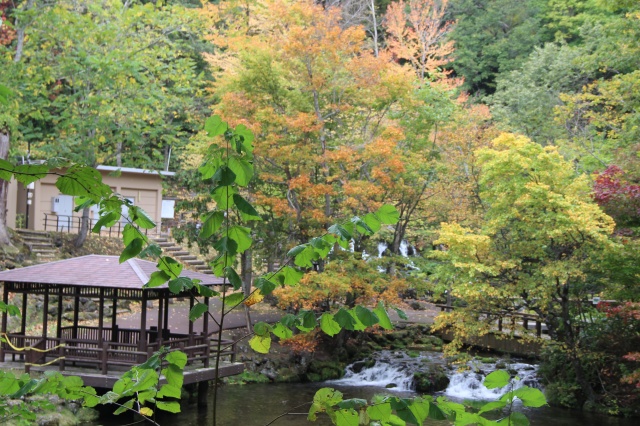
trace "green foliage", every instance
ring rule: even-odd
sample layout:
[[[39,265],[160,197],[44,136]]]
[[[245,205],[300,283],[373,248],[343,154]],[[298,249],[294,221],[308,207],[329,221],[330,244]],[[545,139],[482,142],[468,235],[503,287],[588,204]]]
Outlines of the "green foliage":
[[[520,133],[543,145],[555,144],[556,140],[568,137],[565,127],[550,119],[554,114],[554,107],[563,104],[559,96],[563,93],[576,93],[590,79],[591,73],[583,68],[577,61],[584,53],[582,49],[548,43],[542,48],[536,48],[519,69],[499,74],[496,80],[497,84],[496,91],[489,99],[494,117],[509,131]]]
[[[203,85],[202,61],[197,54],[198,35],[207,32],[197,11],[173,3],[129,2],[109,0],[97,7],[93,1],[69,1],[65,0],[32,7],[28,10],[10,9],[10,18],[18,19],[24,26],[25,36],[21,59],[14,62],[16,42],[0,46],[0,84],[11,84],[17,99],[13,109],[18,122],[13,133],[13,149],[17,152],[25,152],[29,143],[31,157],[49,158],[55,156],[62,156],[90,164],[108,164],[163,169],[169,147],[180,149],[195,130],[201,117]]]
[[[2,85],[0,85],[0,104],[7,105],[10,97],[12,93],[10,89]]]
[[[4,421],[10,420],[22,425],[34,424],[36,420],[36,413],[40,411],[48,411],[56,408],[47,398],[39,398],[35,396],[56,395],[65,400],[84,400],[84,406],[94,406],[98,399],[95,389],[83,386],[82,380],[74,376],[66,377],[56,372],[46,372],[41,379],[33,379],[27,374],[16,375],[12,372],[0,371],[0,418]]]
[[[497,74],[517,69],[535,47],[552,40],[543,27],[541,11],[545,1],[539,0],[512,1],[508,0],[453,0],[451,2],[450,18],[458,20],[450,38],[455,41],[455,59],[451,66],[458,76],[464,77],[465,81],[464,88],[473,92],[492,93],[495,89],[495,79]]]

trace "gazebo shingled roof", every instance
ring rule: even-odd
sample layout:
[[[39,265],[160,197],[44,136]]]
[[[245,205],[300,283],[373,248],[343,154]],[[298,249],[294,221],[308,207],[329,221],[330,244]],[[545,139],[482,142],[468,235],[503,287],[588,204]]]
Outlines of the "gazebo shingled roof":
[[[156,263],[149,261],[133,258],[119,264],[119,256],[95,255],[85,256],[41,264],[0,272],[0,281],[22,283],[32,283],[71,286],[117,288],[122,289],[141,289],[149,280],[150,275],[157,270]],[[223,279],[210,275],[183,269],[180,276],[201,280],[200,285],[223,285]],[[166,284],[156,289],[167,288]]]
[[[4,303],[9,303],[9,293],[22,293],[21,323],[17,331],[8,330],[8,313],[3,311],[0,333],[6,340],[0,344],[0,363],[9,354],[15,362],[16,357],[24,359],[26,372],[33,365],[43,365],[47,359],[54,357],[60,371],[64,370],[65,362],[96,368],[102,372],[98,380],[90,374],[83,376],[99,386],[114,378],[107,379],[108,370],[115,366],[128,366],[143,362],[155,351],[167,346],[172,350],[183,350],[188,356],[188,363],[201,362],[210,376],[194,376],[190,381],[211,380],[209,364],[212,351],[211,344],[216,338],[209,330],[209,315],[202,317],[202,332],[195,334],[192,321],[186,316],[182,319],[188,323],[188,331],[185,335],[170,330],[168,316],[170,299],[188,297],[189,309],[193,308],[197,294],[193,289],[179,294],[172,294],[167,284],[149,289],[142,288],[157,267],[155,262],[132,258],[120,264],[117,256],[89,255],[0,272],[0,282],[4,282],[2,298]],[[128,328],[119,327],[117,319],[118,300],[141,300],[140,327]],[[27,300],[30,295],[39,295],[43,297],[41,332],[28,331],[26,322],[28,306]],[[97,298],[98,326],[79,324],[80,298]],[[215,276],[182,269],[180,276],[200,280],[200,285],[211,286],[225,285],[224,280]],[[63,325],[63,302],[64,298],[73,300],[73,318],[71,326]],[[49,302],[53,296],[57,307],[55,317],[55,336],[48,336]],[[147,327],[148,307],[147,302],[158,300],[156,326]],[[243,369],[235,366],[224,374],[238,374]],[[198,303],[209,305],[209,297],[203,296]],[[111,304],[111,314],[106,314],[107,302]],[[105,316],[110,316],[111,322],[105,321]],[[220,354],[233,353],[225,349]]]

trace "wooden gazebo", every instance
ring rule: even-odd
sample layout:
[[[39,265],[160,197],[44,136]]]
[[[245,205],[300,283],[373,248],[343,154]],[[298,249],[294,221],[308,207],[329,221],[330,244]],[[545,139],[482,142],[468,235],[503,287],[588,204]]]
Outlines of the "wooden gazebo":
[[[92,369],[92,375],[117,376],[117,372],[144,361],[161,347],[185,351],[189,364],[201,366],[198,377],[188,381],[185,373],[185,383],[210,379],[211,374],[202,374],[202,370],[207,370],[213,353],[212,345],[216,335],[209,332],[209,319],[205,316],[200,330],[194,333],[194,326],[187,316],[176,320],[185,322],[184,332],[177,332],[169,324],[169,301],[175,298],[189,298],[189,308],[194,305],[195,295],[190,292],[171,294],[167,285],[143,290],[143,286],[157,268],[154,262],[132,259],[120,264],[117,256],[91,255],[0,272],[0,281],[4,281],[3,302],[8,303],[10,293],[22,294],[22,316],[20,329],[8,332],[7,312],[3,313],[1,331],[6,340],[0,348],[0,360],[24,361],[26,371],[30,367],[49,363],[57,366],[60,371],[71,365]],[[141,301],[140,323],[128,328],[117,325],[118,303],[122,300]],[[27,333],[28,298],[43,295],[42,333]],[[85,298],[94,299],[98,308],[97,326],[79,325],[80,301]],[[223,285],[222,278],[183,269],[181,276],[201,280],[200,284],[211,287]],[[157,326],[148,327],[148,301],[157,301]],[[55,335],[48,335],[49,307],[57,302]],[[63,301],[73,302],[73,320],[63,324]],[[99,380],[87,383],[95,386],[108,385],[114,381],[110,380]],[[220,376],[240,373],[243,369],[233,368]],[[110,318],[105,318],[105,307],[111,306]],[[200,301],[209,305],[208,297]]]

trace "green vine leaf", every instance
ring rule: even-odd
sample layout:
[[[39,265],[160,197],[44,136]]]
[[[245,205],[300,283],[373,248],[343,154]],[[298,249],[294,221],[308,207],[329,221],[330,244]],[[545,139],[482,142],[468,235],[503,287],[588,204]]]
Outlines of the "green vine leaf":
[[[184,352],[180,351],[174,351],[168,353],[165,358],[166,362],[176,365],[177,367],[182,369],[186,366],[188,359],[187,355]]]
[[[370,419],[375,421],[379,421],[385,423],[389,421],[392,411],[390,403],[380,403],[367,407],[367,413]]]
[[[486,376],[484,382],[484,386],[488,389],[500,388],[505,386],[509,383],[510,379],[510,375],[506,371],[502,370],[496,370]]]
[[[249,340],[249,344],[251,348],[255,351],[259,353],[266,354],[269,352],[271,343],[271,336],[259,336],[255,335]]]
[[[223,165],[217,169],[212,178],[214,182],[215,182],[222,187],[230,186],[234,183],[236,179],[236,175],[231,169],[224,165]]]
[[[157,287],[162,285],[166,282],[171,278],[166,272],[162,271],[159,270],[152,273],[149,280],[145,285],[145,288],[152,288]]]
[[[272,331],[274,335],[281,339],[287,339],[293,336],[293,333],[291,329],[287,327],[280,323],[276,323],[273,327]]]
[[[168,282],[168,286],[171,292],[175,294],[179,294],[183,292],[191,289],[194,285],[191,278],[185,277],[180,277],[173,279]]]
[[[228,229],[227,234],[228,238],[236,242],[237,246],[237,253],[241,253],[245,251],[250,248],[252,244],[252,240],[250,236],[250,229],[248,228],[236,225]]]
[[[222,135],[228,130],[228,124],[222,120],[220,116],[214,115],[206,120],[204,128],[207,133],[209,137],[213,137],[217,136]]]
[[[224,221],[224,213],[221,211],[216,211],[206,214],[203,218],[203,223],[202,227],[200,231],[200,238],[206,239],[213,235],[220,227]]]
[[[499,425],[518,426],[529,426],[530,424],[529,420],[523,413],[517,412],[511,412],[508,417],[502,419],[497,422]]]
[[[181,411],[180,407],[180,403],[175,401],[165,402],[167,401],[157,401],[156,403],[156,407],[161,410],[173,413],[178,413]]]
[[[208,307],[206,304],[200,303],[196,303],[191,309],[189,313],[189,320],[192,321],[192,322],[201,317],[208,311]]]
[[[14,166],[10,163],[4,159],[0,159],[0,179],[7,181],[11,180],[11,179],[13,175]]]
[[[333,336],[337,334],[341,331],[341,327],[334,319],[332,314],[324,312],[320,319],[320,326],[323,332],[329,336]]]
[[[235,173],[236,177],[236,183],[240,186],[247,186],[253,176],[253,167],[251,163],[244,159],[235,157],[230,157],[228,161],[228,167]]]
[[[378,324],[385,330],[389,330],[393,329],[393,326],[385,308],[384,309],[384,304],[380,301],[377,306],[372,312],[377,316],[378,320]]]
[[[362,306],[356,306],[355,311],[357,317],[360,322],[366,327],[370,327],[378,323],[379,319],[375,313],[366,308]]]
[[[356,324],[354,317],[347,311],[341,307],[334,316],[334,320],[343,328],[349,330],[355,330]]]
[[[386,224],[391,225],[396,224],[399,220],[400,215],[394,206],[388,205],[382,205],[375,213],[377,218],[382,224]]]
[[[300,280],[304,274],[303,272],[288,266],[285,266],[274,278],[282,285],[296,285]]]
[[[225,272],[224,276],[228,279],[232,286],[234,290],[239,290],[242,286],[242,280],[233,267],[226,267],[224,271]]]
[[[180,275],[184,266],[176,260],[168,256],[166,256],[161,258],[158,262],[157,266],[159,270],[163,271],[172,278],[176,278],[180,276]]]
[[[45,177],[49,171],[49,167],[45,165],[19,165],[14,168],[14,175],[17,181],[21,183],[26,186],[32,183]]]
[[[122,263],[130,259],[135,257],[142,251],[144,242],[143,242],[142,238],[134,238],[125,248],[122,252],[119,258],[119,263]]]
[[[526,386],[513,390],[513,395],[521,400],[524,406],[529,407],[537,408],[547,404],[546,397],[539,389],[533,388]]]
[[[224,306],[230,308],[238,305],[244,300],[244,294],[242,293],[233,293],[224,298]]]
[[[334,224],[328,228],[328,232],[332,233],[340,237],[340,239],[344,240],[349,241],[352,239],[352,235],[345,227],[345,226],[338,224]]]
[[[343,409],[335,412],[336,426],[359,426],[359,415],[355,410],[351,409]]]
[[[277,287],[276,284],[269,280],[263,277],[260,277],[255,281],[254,286],[259,290],[261,294],[265,296],[272,293],[275,288]]]
[[[234,194],[232,197],[234,203],[238,210],[240,211],[242,220],[247,221],[262,221],[262,218],[254,207],[247,201],[243,197],[238,194]]]

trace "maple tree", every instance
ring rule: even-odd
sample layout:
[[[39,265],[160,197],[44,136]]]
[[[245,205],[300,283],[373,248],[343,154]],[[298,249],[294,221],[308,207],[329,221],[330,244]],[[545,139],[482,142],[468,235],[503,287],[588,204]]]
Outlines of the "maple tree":
[[[591,308],[583,302],[587,293],[606,291],[606,281],[592,280],[591,271],[598,270],[599,259],[606,253],[614,253],[620,248],[610,236],[614,227],[614,221],[589,199],[590,187],[586,177],[576,177],[571,164],[564,160],[555,147],[542,147],[521,136],[504,134],[493,141],[492,148],[477,151],[481,171],[479,196],[485,206],[481,227],[474,229],[455,223],[443,223],[436,243],[444,247],[432,255],[443,262],[434,276],[450,284],[452,295],[463,300],[467,308],[438,317],[438,327],[452,326],[459,339],[467,335],[484,334],[490,331],[491,326],[472,312],[490,312],[490,318],[525,309],[537,313],[546,323],[552,338],[564,344],[578,383],[586,399],[595,400],[594,391],[585,374],[580,355],[582,342],[579,330],[584,313]]]
[[[368,166],[367,160],[379,153],[392,154],[400,134],[389,123],[390,114],[402,100],[412,95],[414,78],[384,54],[377,57],[369,50],[362,27],[343,27],[339,7],[325,9],[311,2],[292,2],[280,0],[258,2],[262,8],[248,5],[243,9],[231,4],[210,5],[211,20],[226,24],[211,40],[220,48],[217,53],[207,58],[217,70],[214,88],[219,101],[215,109],[233,122],[245,124],[263,138],[256,145],[256,167],[258,182],[253,189],[255,200],[275,217],[292,218],[278,224],[289,229],[291,241],[300,240],[321,230],[331,218],[376,207],[382,202],[383,184],[393,179],[384,173],[384,166]],[[387,170],[401,167],[397,160],[389,158]]]
[[[443,73],[442,67],[451,61],[451,55],[454,49],[454,42],[445,38],[454,25],[453,21],[445,21],[444,17],[449,0],[408,0],[408,4],[403,0],[390,3],[387,9],[384,20],[384,26],[387,33],[387,47],[394,57],[398,60],[408,61],[412,65],[420,79],[424,80],[435,73],[439,74]]]

